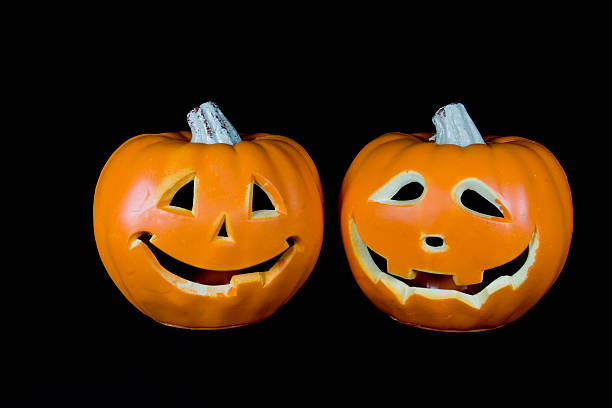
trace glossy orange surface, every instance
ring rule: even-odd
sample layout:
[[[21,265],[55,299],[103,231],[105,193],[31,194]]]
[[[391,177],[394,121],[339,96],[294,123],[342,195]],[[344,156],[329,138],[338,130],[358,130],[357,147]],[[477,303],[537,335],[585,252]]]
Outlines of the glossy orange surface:
[[[573,224],[571,193],[565,173],[551,152],[536,142],[519,137],[485,137],[486,144],[475,144],[464,147],[437,144],[426,139],[432,134],[412,134],[390,133],[373,140],[357,155],[346,174],[340,195],[341,227],[344,246],[353,275],[366,296],[380,309],[399,321],[410,325],[438,330],[457,331],[486,330],[504,325],[520,317],[546,293],[561,272],[569,250]],[[371,196],[401,172],[416,172],[422,176],[426,188],[418,202],[401,206],[377,201]],[[456,190],[465,179],[477,180],[487,186],[495,195],[503,217],[485,217],[466,210],[457,199]],[[514,280],[504,278],[488,286],[485,293],[469,294],[451,289],[481,283],[484,271],[507,263],[528,249],[531,259],[525,265],[523,279],[517,274]],[[415,272],[419,276],[420,271],[426,271],[436,278],[428,289],[411,289]],[[387,273],[379,273],[366,255],[363,244],[387,260]],[[425,247],[423,239],[428,236],[442,237],[445,245],[438,250]]]
[[[323,230],[323,201],[320,181],[315,166],[306,152],[299,144],[285,137],[265,134],[257,134],[245,137],[237,145],[189,143],[191,132],[138,135],[120,146],[107,162],[99,178],[95,192],[93,215],[95,237],[100,256],[111,278],[128,300],[142,312],[159,322],[178,327],[209,329],[238,326],[257,322],[269,316],[298,290],[314,268],[321,247]],[[183,279],[163,267],[147,245],[138,238],[143,232],[151,235],[151,244],[180,262],[219,274],[256,265],[285,252],[276,265],[267,271],[259,271],[233,276],[229,284],[204,284]],[[195,179],[193,211],[169,206],[172,195],[185,181]],[[253,213],[250,207],[253,182],[262,187],[275,205],[275,211]],[[217,236],[224,219],[227,237]]]

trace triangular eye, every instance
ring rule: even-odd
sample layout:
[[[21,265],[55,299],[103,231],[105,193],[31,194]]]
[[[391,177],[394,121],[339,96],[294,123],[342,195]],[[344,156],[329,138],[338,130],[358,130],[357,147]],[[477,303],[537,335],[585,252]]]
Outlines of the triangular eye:
[[[176,191],[169,204],[170,206],[182,208],[193,211],[195,183],[193,179],[186,184]]]
[[[424,186],[417,181],[413,181],[401,187],[399,191],[397,191],[391,199],[398,201],[404,201],[415,200],[419,198],[422,194],[424,190]]]
[[[251,210],[252,212],[264,210],[276,210],[275,206],[268,195],[257,183],[252,183],[252,193]]]
[[[503,218],[504,216],[502,212],[492,203],[488,199],[484,197],[476,191],[471,189],[466,189],[460,196],[461,203],[467,208],[477,213],[483,214],[485,215]]]

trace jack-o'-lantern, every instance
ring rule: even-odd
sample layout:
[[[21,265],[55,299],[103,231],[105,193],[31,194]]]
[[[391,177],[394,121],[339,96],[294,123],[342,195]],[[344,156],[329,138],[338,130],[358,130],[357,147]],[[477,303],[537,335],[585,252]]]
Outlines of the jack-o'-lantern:
[[[350,268],[361,290],[381,310],[400,322],[418,327],[446,331],[477,331],[500,327],[520,317],[546,293],[561,272],[569,250],[573,224],[570,188],[563,169],[551,152],[537,142],[520,137],[482,137],[461,104],[450,104],[439,110],[433,119],[437,132],[411,134],[391,133],[378,137],[363,148],[351,165],[344,179],[340,196],[342,238]]]
[[[95,239],[101,259],[109,275],[126,298],[143,313],[163,324],[194,329],[214,329],[241,326],[259,321],[271,315],[299,289],[314,268],[321,247],[323,230],[323,197],[318,173],[307,152],[295,141],[279,135],[257,134],[241,137],[214,103],[208,102],[191,111],[187,117],[192,132],[145,134],[131,138],[117,149],[103,168],[95,190],[93,214]]]

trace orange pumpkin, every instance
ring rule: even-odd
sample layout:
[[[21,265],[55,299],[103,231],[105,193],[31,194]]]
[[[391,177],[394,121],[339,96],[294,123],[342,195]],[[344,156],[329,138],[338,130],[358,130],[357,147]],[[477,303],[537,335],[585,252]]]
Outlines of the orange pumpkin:
[[[206,103],[188,114],[188,119],[192,132],[145,134],[131,138],[116,150],[103,168],[95,190],[93,214],[95,239],[101,259],[114,283],[135,307],[158,322],[172,326],[201,329],[214,329],[245,325],[259,321],[271,315],[297,291],[312,271],[321,248],[323,229],[323,197],[318,173],[308,154],[298,143],[286,137],[267,134],[254,134],[241,138],[214,103]]]
[[[546,293],[561,272],[569,250],[573,224],[571,194],[564,170],[549,150],[534,141],[519,137],[490,137],[482,138],[461,104],[453,104],[440,109],[434,117],[437,134],[418,133],[414,134],[388,133],[367,144],[353,161],[344,179],[340,196],[341,228],[344,247],[354,277],[366,296],[380,309],[400,322],[419,327],[447,331],[477,331],[500,327],[520,317]]]

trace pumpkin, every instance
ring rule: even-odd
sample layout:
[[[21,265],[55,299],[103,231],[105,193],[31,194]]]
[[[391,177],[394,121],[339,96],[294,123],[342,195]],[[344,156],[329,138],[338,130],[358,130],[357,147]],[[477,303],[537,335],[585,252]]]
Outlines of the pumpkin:
[[[571,193],[564,170],[550,151],[537,142],[520,137],[482,137],[462,104],[452,104],[440,109],[433,118],[437,133],[388,133],[373,140],[360,151],[350,166],[343,181],[340,197],[340,222],[344,249],[353,275],[360,289],[382,311],[402,323],[423,328],[445,331],[479,331],[500,327],[522,316],[545,294],[560,274],[569,251],[573,223]]]
[[[321,247],[323,230],[323,200],[320,180],[314,164],[304,148],[287,137],[260,133],[241,137],[214,103],[208,102],[188,113],[191,132],[144,134],[129,139],[112,154],[100,174],[94,196],[93,215],[95,239],[101,260],[116,286],[135,307],[158,322],[172,326],[197,329],[215,329],[247,325],[268,317],[289,300],[305,281],[313,269]]]

